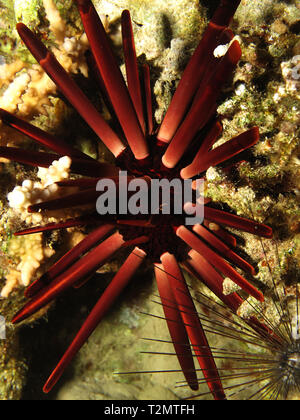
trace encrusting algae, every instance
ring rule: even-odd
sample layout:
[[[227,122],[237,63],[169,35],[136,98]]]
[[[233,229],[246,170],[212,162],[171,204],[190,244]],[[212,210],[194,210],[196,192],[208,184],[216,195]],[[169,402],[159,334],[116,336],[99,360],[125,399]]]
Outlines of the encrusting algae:
[[[238,132],[254,124],[259,126],[262,137],[250,156],[228,173],[220,168],[207,170],[206,195],[228,206],[240,215],[252,218],[278,228],[275,233],[284,281],[289,282],[291,275],[299,281],[300,227],[299,198],[300,193],[299,140],[300,101],[299,94],[300,72],[299,68],[300,44],[296,31],[300,16],[299,1],[290,2],[262,0],[258,4],[252,0],[243,0],[232,25],[241,42],[243,54],[241,62],[218,110],[223,117],[224,135],[219,142],[224,142]],[[87,83],[88,69],[85,53],[88,49],[88,42],[79,25],[79,19],[70,1],[38,0],[34,1],[7,1],[7,16],[13,20],[4,24],[6,44],[1,42],[0,81],[0,107],[48,131],[74,135],[75,141],[91,153],[106,158],[105,153],[94,145],[90,132],[79,124],[74,130],[67,126],[72,119],[72,111],[60,98],[55,85],[27,53],[13,29],[16,21],[22,20],[40,33],[65,69],[72,74],[94,95],[93,88]],[[186,61],[207,23],[206,15],[211,12],[209,2],[191,0],[160,2],[149,2],[137,0],[97,1],[93,2],[106,20],[106,26],[117,49],[120,44],[117,20],[123,8],[129,8],[133,14],[136,45],[140,61],[150,63],[155,95],[156,119],[160,122]],[[11,236],[19,227],[64,219],[66,215],[48,215],[47,221],[39,214],[26,214],[26,207],[42,197],[38,194],[60,195],[53,182],[68,177],[69,163],[66,159],[53,167],[61,174],[40,171],[35,172],[1,159],[1,172],[4,184],[0,186],[2,219],[0,223],[1,245],[1,288],[0,314],[8,319],[23,305],[23,287],[42,273],[43,267],[54,256],[57,248],[49,243],[41,233],[20,238]],[[128,380],[120,377],[110,378],[112,367],[120,371],[135,369],[133,359],[138,358],[138,370],[143,370],[143,357],[137,351],[150,349],[135,338],[145,335],[142,328],[152,321],[135,314],[145,306],[153,314],[158,310],[142,291],[136,299],[132,292],[129,305],[122,304],[120,314],[116,311],[90,340],[89,347],[78,357],[74,378],[60,389],[59,398],[89,398],[90,392],[93,398],[151,398],[151,394],[145,395],[140,389],[147,389],[150,394],[155,382],[162,398],[177,398],[185,392],[170,391],[165,380],[139,378],[137,387]],[[8,327],[7,340],[0,340],[0,399],[20,399],[26,379],[26,361],[19,345],[18,330]],[[263,288],[269,282],[267,270],[260,263],[264,257],[258,240],[243,233],[244,250],[258,265],[257,283]],[[119,336],[125,335],[126,346],[122,357],[105,358],[105,363],[99,363],[99,356],[109,349],[116,339],[113,334],[108,337],[112,322]],[[26,144],[26,138],[3,125],[0,120],[0,146]],[[274,271],[278,267],[271,244],[266,250]],[[84,232],[74,229],[71,235],[83,237]],[[244,317],[251,306],[245,305]],[[266,303],[265,313],[272,307]],[[96,103],[103,105],[98,98],[94,97]],[[230,293],[232,285],[226,283]],[[149,284],[146,292],[152,293]],[[1,4],[1,11],[6,10]]]

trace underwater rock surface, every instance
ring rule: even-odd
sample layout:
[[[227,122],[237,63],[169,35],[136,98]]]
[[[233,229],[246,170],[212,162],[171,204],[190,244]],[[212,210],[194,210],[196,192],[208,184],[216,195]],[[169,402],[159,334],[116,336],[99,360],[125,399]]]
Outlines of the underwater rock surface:
[[[279,269],[271,247],[267,251],[272,261],[272,270],[279,271],[288,286],[291,276],[300,280],[299,268],[300,248],[300,215],[299,206],[300,188],[299,129],[300,42],[299,35],[300,1],[243,0],[231,25],[241,44],[243,56],[232,82],[225,91],[218,110],[223,117],[224,135],[220,143],[253,125],[260,126],[261,140],[244,162],[226,174],[222,169],[208,169],[207,175],[206,195],[228,206],[238,214],[273,226],[282,264]],[[175,382],[182,380],[181,374],[153,374],[113,375],[113,372],[178,369],[172,357],[141,354],[141,351],[163,351],[156,345],[142,337],[168,339],[168,333],[164,322],[141,313],[145,312],[162,316],[161,306],[154,302],[156,292],[148,273],[141,273],[84,347],[56,389],[46,397],[42,395],[42,384],[108,281],[118,262],[114,262],[87,285],[56,303],[46,315],[40,313],[41,319],[15,329],[7,325],[7,340],[0,340],[0,399],[130,399],[175,399],[190,395],[187,389],[174,387]],[[0,5],[0,106],[9,110],[50,132],[70,136],[81,149],[93,156],[107,158],[104,151],[96,144],[94,135],[78,121],[72,126],[73,110],[60,98],[55,87],[41,71],[20,41],[14,28],[16,23],[21,20],[42,34],[46,44],[54,48],[65,66],[101,107],[101,101],[94,93],[94,84],[86,79],[87,69],[84,56],[87,46],[76,8],[72,1],[48,0],[7,0]],[[156,104],[156,120],[161,120],[187,61],[201,36],[217,2],[202,0],[169,0],[165,1],[129,0],[95,0],[94,4],[105,22],[116,52],[120,51],[120,16],[123,9],[128,8],[132,14],[137,52],[141,64],[147,62],[150,66]],[[26,179],[36,180],[36,173],[19,165],[1,161],[0,200],[1,211],[0,232],[0,289],[15,282],[8,298],[0,299],[0,314],[8,320],[24,303],[22,283],[18,266],[32,251],[32,239],[21,245],[11,234],[22,225],[22,221],[8,208],[7,193]],[[65,243],[75,241],[74,236],[85,232],[71,231],[64,235],[45,237],[36,244],[43,255],[32,275],[34,279],[61,253]],[[0,123],[0,145],[28,144],[27,139],[4,126]],[[258,264],[263,257],[258,240],[244,233],[244,251]],[[256,281],[262,285],[268,281],[266,269],[260,265]],[[52,258],[45,251],[48,247],[57,253]],[[213,345],[218,346],[218,339],[212,337]],[[120,55],[120,65],[124,68]]]

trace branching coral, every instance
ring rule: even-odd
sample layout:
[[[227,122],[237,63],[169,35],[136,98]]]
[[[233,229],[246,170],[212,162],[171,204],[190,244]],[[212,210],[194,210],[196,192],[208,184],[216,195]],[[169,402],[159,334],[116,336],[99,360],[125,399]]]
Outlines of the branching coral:
[[[0,99],[0,107],[16,113],[20,116],[29,120],[36,115],[47,114],[47,109],[45,105],[51,106],[51,95],[56,95],[56,86],[42,69],[37,65],[28,66],[28,63],[18,60],[14,62],[0,65],[0,71],[1,79],[0,83],[3,93]],[[84,55],[88,47],[88,42],[85,35],[73,36],[69,37],[67,28],[56,7],[52,0],[44,0],[44,6],[49,25],[50,30],[56,38],[56,45],[52,51],[62,64],[69,72],[74,73],[80,72],[87,77],[87,66]],[[2,132],[2,139],[1,144],[13,143],[13,138],[11,133],[4,135]]]
[[[22,185],[15,187],[13,191],[8,194],[8,201],[12,211],[11,217],[18,217],[29,225],[41,223],[53,223],[67,218],[67,212],[52,212],[44,215],[40,213],[28,214],[27,209],[29,206],[41,202],[50,198],[54,199],[58,198],[64,194],[66,190],[61,190],[56,183],[68,178],[71,164],[71,159],[66,156],[54,161],[49,168],[40,168],[37,174],[41,182],[36,182],[29,180],[25,180]],[[33,236],[24,238],[22,245],[15,240],[11,240],[9,251],[21,260],[17,267],[17,270],[11,270],[6,277],[6,284],[1,292],[1,297],[7,297],[12,290],[18,285],[27,286],[42,263],[54,254],[54,250],[44,245],[42,234],[37,234]]]
[[[9,206],[15,210],[15,211],[27,224],[38,223],[45,221],[51,222],[57,221],[57,217],[50,221],[47,215],[45,220],[41,214],[29,215],[27,210],[30,205],[38,203],[50,198],[58,198],[62,193],[56,183],[68,178],[71,164],[71,159],[67,156],[53,162],[49,168],[39,168],[38,175],[41,181],[39,182],[34,182],[30,180],[25,180],[22,185],[15,187],[13,191],[8,194]]]
[[[33,236],[34,237],[23,239],[21,245],[19,241],[11,240],[9,252],[15,254],[15,258],[20,258],[20,262],[17,266],[16,270],[11,270],[6,277],[6,283],[1,292],[1,297],[5,298],[8,297],[12,290],[19,286],[28,286],[37,271],[42,263],[54,254],[54,250],[49,247],[45,246],[42,234],[37,234]]]

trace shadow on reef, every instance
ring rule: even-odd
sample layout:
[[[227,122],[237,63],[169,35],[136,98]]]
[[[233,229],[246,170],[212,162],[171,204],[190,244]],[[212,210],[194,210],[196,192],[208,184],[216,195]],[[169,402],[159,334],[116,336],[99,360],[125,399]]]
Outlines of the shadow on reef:
[[[49,372],[57,362],[59,356],[63,351],[67,342],[71,342],[77,330],[93,307],[102,293],[109,283],[113,274],[112,273],[97,274],[85,285],[78,289],[73,289],[57,300],[54,307],[48,311],[47,318],[41,319],[35,323],[34,327],[24,326],[20,332],[20,345],[24,350],[24,354],[28,362],[28,373],[27,382],[24,388],[21,400],[53,400],[60,399],[58,396],[60,390],[65,384],[76,376],[76,364],[69,367],[60,382],[60,386],[56,388],[48,394],[42,393],[42,387]],[[122,302],[131,303],[135,306],[136,299],[143,298],[150,293],[149,287],[151,287],[152,281],[152,275],[150,271],[146,272],[138,273],[125,290],[124,295],[114,303],[114,307],[108,317],[116,318],[115,323],[123,321],[117,316]],[[83,370],[82,375],[92,370],[97,370],[92,360],[80,361],[78,369]],[[95,363],[101,363],[101,353],[96,360]]]

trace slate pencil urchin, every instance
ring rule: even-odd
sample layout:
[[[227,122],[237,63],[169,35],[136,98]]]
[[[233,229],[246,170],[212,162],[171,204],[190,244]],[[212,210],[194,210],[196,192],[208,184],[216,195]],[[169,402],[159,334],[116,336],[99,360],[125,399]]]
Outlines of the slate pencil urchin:
[[[232,74],[241,56],[241,49],[228,26],[240,2],[236,0],[222,0],[187,66],[161,125],[156,128],[153,120],[149,70],[148,66],[143,67],[140,81],[129,11],[125,10],[122,15],[122,33],[127,82],[127,86],[116,62],[103,26],[91,1],[76,0],[90,45],[102,89],[122,129],[121,135],[110,127],[87,97],[33,32],[20,22],[17,27],[20,36],[32,54],[69,101],[115,157],[115,165],[99,162],[79,151],[62,139],[48,134],[4,110],[0,111],[3,122],[25,134],[54,152],[32,152],[10,147],[0,147],[0,156],[23,163],[40,167],[49,167],[54,160],[65,155],[72,159],[71,171],[84,177],[60,182],[60,187],[72,186],[80,188],[76,193],[29,206],[28,211],[32,213],[81,206],[87,204],[95,205],[98,194],[95,188],[100,179],[117,179],[120,170],[127,171],[131,179],[141,180],[162,179],[197,179],[210,167],[227,161],[258,142],[259,132],[256,126],[218,147],[212,148],[222,131],[222,126],[216,114],[217,102],[223,86]],[[223,277],[228,277],[250,295],[262,302],[264,296],[234,268],[232,264],[253,275],[255,269],[234,251],[235,239],[224,227],[231,227],[267,238],[272,237],[272,230],[267,226],[215,208],[209,202],[204,205],[204,223],[186,227],[184,215],[172,214],[124,215],[120,214],[101,216],[95,213],[54,224],[26,229],[16,235],[30,234],[75,226],[91,225],[96,227],[85,239],[67,253],[39,279],[26,289],[26,296],[31,300],[14,316],[13,323],[20,322],[63,293],[66,289],[87,279],[102,265],[121,249],[128,248],[129,255],[101,297],[44,386],[44,391],[49,392],[59,379],[66,367],[96,327],[143,261],[149,260],[154,266],[155,276],[172,342],[183,373],[191,389],[196,390],[198,386],[194,354],[199,364],[210,391],[215,399],[226,398],[213,356],[182,272],[182,267],[202,280],[231,310],[236,311],[243,301],[237,293],[225,296],[223,292]],[[272,336],[272,330],[253,316],[247,322],[262,334]],[[230,44],[224,57],[214,57],[216,46]],[[218,230],[210,230],[211,223],[220,225]]]

